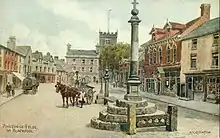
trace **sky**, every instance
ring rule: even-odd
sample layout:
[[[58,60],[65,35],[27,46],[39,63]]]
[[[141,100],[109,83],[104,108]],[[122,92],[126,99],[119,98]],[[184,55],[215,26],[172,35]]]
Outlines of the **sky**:
[[[0,0],[0,15],[1,19],[0,28],[0,44],[5,45],[5,47],[9,36],[16,36],[17,41],[17,45],[31,45],[33,51],[37,50],[45,53],[49,52],[55,56],[56,55],[61,57],[65,57],[68,42],[72,45],[72,49],[95,49],[95,46],[98,42],[99,30],[104,32],[108,30],[108,10],[111,9],[110,18],[110,31],[114,32],[118,30],[118,42],[125,42],[130,43],[131,27],[128,21],[131,18],[132,0]],[[219,0],[136,0],[140,3],[137,6],[139,13],[138,17],[142,20],[139,26],[139,44],[142,44],[150,39],[149,33],[153,25],[156,27],[163,27],[167,20],[176,22],[185,23],[200,16],[200,5],[203,3],[207,3],[211,4],[211,18],[219,17]]]

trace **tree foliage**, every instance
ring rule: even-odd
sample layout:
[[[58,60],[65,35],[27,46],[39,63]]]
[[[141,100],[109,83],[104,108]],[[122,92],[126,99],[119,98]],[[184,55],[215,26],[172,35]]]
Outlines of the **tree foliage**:
[[[100,68],[103,69],[107,68],[113,71],[114,70],[118,70],[119,68],[120,62],[124,59],[126,59],[130,57],[130,45],[126,43],[121,42],[119,43],[118,43],[114,45],[103,46],[103,47],[100,54]]]

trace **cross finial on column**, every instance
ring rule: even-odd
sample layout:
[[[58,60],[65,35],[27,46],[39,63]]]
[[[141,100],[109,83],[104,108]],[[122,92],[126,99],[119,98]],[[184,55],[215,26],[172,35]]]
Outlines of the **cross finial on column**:
[[[135,0],[131,3],[133,4],[133,9],[136,9],[136,4],[140,4]]]

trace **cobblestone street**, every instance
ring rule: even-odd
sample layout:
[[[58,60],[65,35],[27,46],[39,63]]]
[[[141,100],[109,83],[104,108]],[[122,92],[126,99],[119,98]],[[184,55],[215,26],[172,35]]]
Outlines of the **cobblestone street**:
[[[81,109],[77,107],[61,108],[62,104],[62,100],[60,94],[55,93],[54,84],[41,84],[38,92],[35,96],[29,95],[23,95],[16,98],[5,104],[0,107],[0,118],[1,122],[0,133],[0,138],[55,138],[118,138],[125,138],[130,137],[135,138],[170,138],[181,137],[184,135],[188,138],[217,138],[219,125],[217,121],[211,119],[207,120],[203,118],[196,118],[196,114],[187,113],[186,111],[180,110],[179,115],[179,126],[178,128],[179,132],[170,133],[166,132],[159,132],[139,133],[134,136],[128,136],[123,133],[97,130],[87,126],[91,118],[98,116],[99,111],[105,109],[105,106],[96,104],[88,105]],[[6,125],[8,129],[10,125],[32,125],[32,133],[28,132],[27,133],[15,131],[7,132]],[[97,84],[96,87],[97,93],[100,87]],[[195,118],[191,117],[195,114]]]

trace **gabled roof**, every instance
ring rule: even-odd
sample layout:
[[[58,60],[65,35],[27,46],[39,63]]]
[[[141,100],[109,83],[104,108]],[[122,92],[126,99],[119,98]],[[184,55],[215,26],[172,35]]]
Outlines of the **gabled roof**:
[[[218,32],[220,31],[220,17],[216,17],[218,18],[215,18],[202,25],[190,33],[181,39],[184,40],[193,38],[200,37],[206,35],[207,35]]]
[[[43,55],[42,52],[36,51],[32,53],[32,58],[37,59],[35,60],[42,59],[43,59]]]
[[[154,25],[149,34],[152,34],[153,32],[160,33],[165,33],[165,30],[161,28],[155,28]]]
[[[70,49],[72,50],[67,51],[67,55],[79,55],[92,56],[96,56],[99,54],[95,52],[97,51],[95,50],[76,50]]]
[[[28,52],[31,50],[31,46],[16,46],[15,50],[25,56],[27,56]]]
[[[184,29],[185,28],[185,24],[180,23],[176,22],[168,22],[164,25],[163,29],[164,29],[169,25],[171,25],[172,29]]]
[[[43,60],[49,62],[53,62],[53,57],[48,51],[47,54],[43,56]]]

